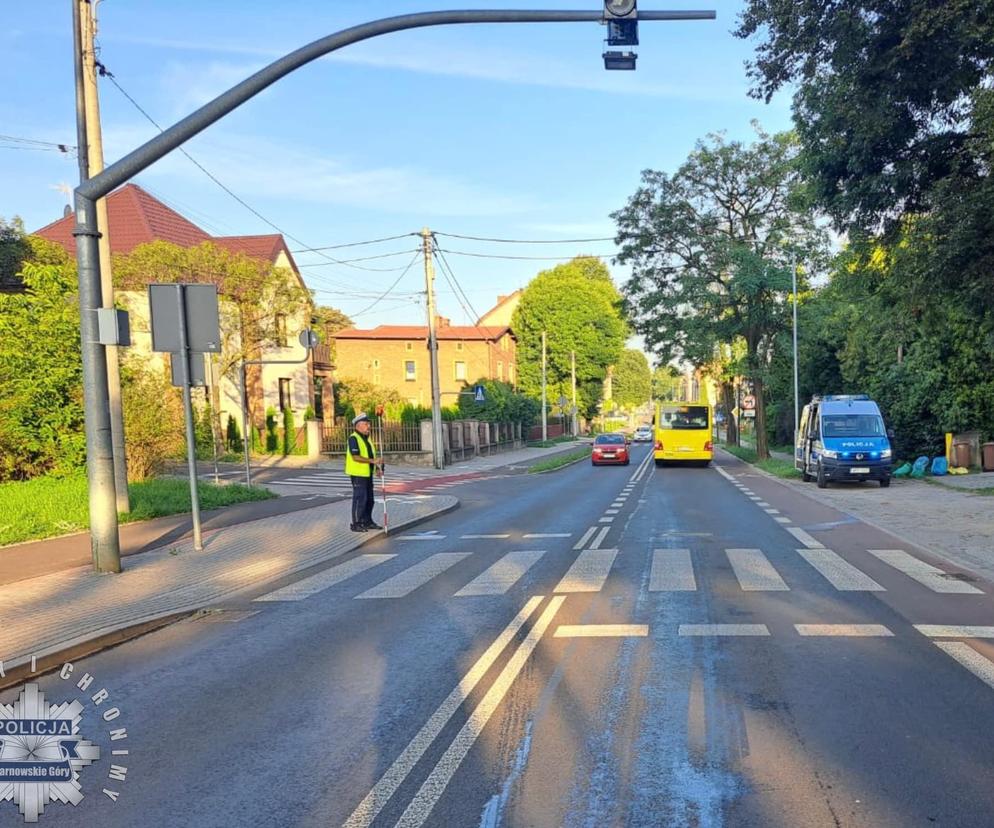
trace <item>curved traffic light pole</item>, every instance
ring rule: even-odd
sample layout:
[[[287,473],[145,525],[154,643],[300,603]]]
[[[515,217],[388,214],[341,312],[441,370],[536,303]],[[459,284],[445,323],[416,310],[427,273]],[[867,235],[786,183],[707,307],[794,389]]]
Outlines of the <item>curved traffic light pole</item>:
[[[282,57],[235,86],[91,178],[81,181],[74,194],[76,223],[74,229],[77,251],[91,542],[95,570],[120,572],[120,559],[106,375],[105,355],[97,335],[96,309],[102,305],[97,244],[99,235],[94,203],[286,75],[320,57],[351,44],[396,31],[433,26],[476,23],[540,23],[601,22],[604,18],[604,11],[456,10],[409,14],[369,22],[326,36]],[[714,20],[715,11],[638,11],[638,21]]]

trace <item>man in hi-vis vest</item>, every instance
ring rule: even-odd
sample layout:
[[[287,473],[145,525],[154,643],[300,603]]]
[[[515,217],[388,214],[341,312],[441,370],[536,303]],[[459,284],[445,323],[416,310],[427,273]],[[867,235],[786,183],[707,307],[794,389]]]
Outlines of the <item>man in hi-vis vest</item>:
[[[382,529],[371,519],[374,502],[373,471],[375,467],[378,475],[382,473],[383,460],[376,455],[375,448],[370,438],[371,424],[366,413],[360,413],[352,421],[354,432],[349,436],[345,464],[345,472],[350,478],[353,493],[352,502],[352,522],[349,529],[354,532],[365,532],[371,529]]]

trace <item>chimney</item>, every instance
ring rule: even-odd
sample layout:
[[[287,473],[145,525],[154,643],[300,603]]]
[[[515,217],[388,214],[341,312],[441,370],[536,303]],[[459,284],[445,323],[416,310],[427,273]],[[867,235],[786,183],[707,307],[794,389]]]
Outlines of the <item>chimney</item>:
[[[436,317],[436,329],[447,328],[451,326],[451,319],[438,315]]]

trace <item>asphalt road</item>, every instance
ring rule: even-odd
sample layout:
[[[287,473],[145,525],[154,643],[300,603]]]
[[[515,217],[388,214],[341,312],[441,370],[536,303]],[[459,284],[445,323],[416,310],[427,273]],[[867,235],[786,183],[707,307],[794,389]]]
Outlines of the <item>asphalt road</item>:
[[[713,468],[654,468],[640,445],[631,467],[576,466],[551,474],[483,480],[460,487],[461,508],[400,537],[380,540],[329,566],[260,588],[259,594],[75,664],[74,680],[85,670],[110,696],[99,708],[87,702],[80,728],[104,750],[104,758],[81,772],[84,799],[76,806],[50,802],[41,822],[74,826],[778,826],[994,826],[994,655],[993,630],[939,628],[935,625],[993,625],[992,585],[728,460]],[[72,682],[51,674],[38,681],[51,703],[75,698]],[[108,778],[109,750],[128,749],[112,760],[127,768],[124,780]],[[0,825],[21,823],[11,803],[0,801]],[[111,703],[122,711],[109,725],[98,716]],[[110,727],[127,727],[127,738],[111,742]]]

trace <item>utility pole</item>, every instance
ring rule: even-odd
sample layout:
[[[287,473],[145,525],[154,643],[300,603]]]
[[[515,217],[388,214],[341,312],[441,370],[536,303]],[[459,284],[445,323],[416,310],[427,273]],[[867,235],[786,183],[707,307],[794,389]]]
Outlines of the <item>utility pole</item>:
[[[578,416],[576,390],[576,369],[575,350],[571,350],[571,375],[572,397],[572,433],[575,438],[578,434]]]
[[[548,438],[547,429],[546,392],[546,332],[542,331],[542,369],[541,376],[542,380],[541,393],[542,419],[542,439],[544,443]]]
[[[444,469],[444,455],[438,363],[437,357],[436,310],[434,292],[433,243],[430,229],[425,227],[422,231],[427,301],[428,327],[428,346],[431,378],[433,457],[435,469]]]
[[[74,235],[77,245],[81,347],[82,360],[91,548],[94,569],[99,572],[121,572],[112,442],[104,346],[99,341],[96,309],[102,306],[97,245],[98,233],[94,200],[81,197],[77,189]],[[82,51],[82,18],[79,0],[72,0],[78,158],[81,188],[90,180],[87,152],[88,141],[85,108]]]
[[[797,285],[797,267],[796,256],[792,256],[791,266],[792,272],[793,312],[793,369],[794,391],[794,443],[796,444],[799,426],[799,378],[798,355],[798,325],[797,318],[798,308]]]
[[[93,176],[103,171],[104,163],[94,40],[96,32],[96,1],[78,0],[81,26],[84,104],[88,143],[86,148],[89,175]],[[122,514],[130,512],[118,346],[106,345],[107,379],[117,511]],[[109,239],[109,225],[106,197],[96,199],[97,228],[101,233],[98,243],[103,308],[114,307],[113,285]]]

